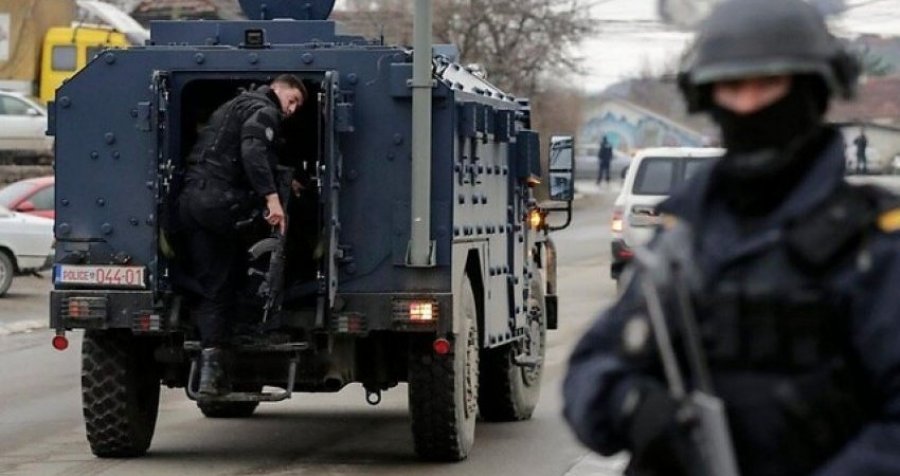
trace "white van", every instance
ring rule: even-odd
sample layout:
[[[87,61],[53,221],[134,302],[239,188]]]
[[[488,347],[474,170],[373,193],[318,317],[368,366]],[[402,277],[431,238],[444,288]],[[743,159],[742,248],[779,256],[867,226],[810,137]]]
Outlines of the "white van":
[[[622,189],[614,204],[611,226],[612,234],[612,249],[611,278],[618,279],[625,265],[632,259],[634,247],[646,244],[652,237],[656,226],[661,222],[656,208],[659,203],[666,199],[674,188],[691,177],[697,171],[723,155],[724,150],[719,148],[679,148],[650,148],[639,151],[632,160],[624,181]]]

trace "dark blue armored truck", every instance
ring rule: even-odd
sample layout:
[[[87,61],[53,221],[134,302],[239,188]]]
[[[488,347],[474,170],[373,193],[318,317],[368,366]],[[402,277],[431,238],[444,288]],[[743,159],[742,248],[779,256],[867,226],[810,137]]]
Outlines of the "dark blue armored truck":
[[[184,388],[207,417],[250,417],[260,402],[284,400],[294,392],[335,392],[350,383],[360,382],[370,403],[378,403],[381,392],[407,382],[415,451],[427,460],[463,460],[473,444],[475,420],[510,421],[530,418],[538,399],[547,330],[556,328],[555,253],[546,218],[555,209],[572,216],[572,140],[553,140],[549,177],[541,177],[538,134],[531,130],[528,101],[508,95],[462,67],[430,45],[430,1],[419,0],[416,47],[410,50],[342,33],[339,25],[327,20],[334,2],[241,1],[250,21],[157,22],[151,26],[152,39],[144,46],[104,52],[56,92],[49,128],[56,138],[56,257],[50,319],[56,348],[65,348],[67,331],[82,329],[82,395],[87,437],[93,454],[103,457],[142,456],[154,434],[161,385]],[[284,124],[284,165],[307,172],[314,200],[288,209],[290,226],[278,305],[262,317],[276,287],[264,256],[251,265],[249,300],[241,305],[242,321],[251,332],[236,343],[229,370],[233,393],[209,398],[197,393],[198,332],[184,303],[191,295],[177,280],[181,249],[171,209],[181,186],[187,157],[199,128],[216,108],[244,88],[267,83],[284,72],[300,77],[311,94],[305,108]],[[553,201],[537,202],[534,187],[541,180],[552,183]]]

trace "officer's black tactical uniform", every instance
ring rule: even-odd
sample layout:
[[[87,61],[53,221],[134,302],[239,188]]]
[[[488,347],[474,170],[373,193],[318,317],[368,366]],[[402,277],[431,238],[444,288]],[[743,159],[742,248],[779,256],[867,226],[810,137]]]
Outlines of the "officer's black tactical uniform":
[[[610,167],[613,155],[612,147],[604,135],[600,144],[598,152],[598,157],[599,167],[597,181],[598,184],[605,180],[608,184],[610,181]]]
[[[217,109],[201,132],[187,160],[188,167],[185,178],[185,188],[179,199],[179,215],[187,236],[187,253],[182,253],[188,260],[189,273],[199,288],[191,306],[191,313],[198,326],[203,348],[219,348],[228,346],[236,296],[247,269],[246,257],[248,244],[241,239],[235,224],[248,218],[254,208],[263,208],[265,196],[276,192],[275,174],[278,163],[276,148],[283,117],[277,96],[268,86],[241,94]]]
[[[682,84],[692,108],[710,111],[722,130],[728,152],[721,160],[691,180],[662,205],[660,210],[691,231],[690,289],[716,392],[724,401],[742,476],[779,475],[900,475],[900,227],[900,203],[892,194],[873,188],[851,185],[844,181],[844,143],[840,134],[821,124],[829,92],[849,92],[856,75],[852,64],[828,34],[813,8],[797,0],[734,0],[718,7],[702,28]],[[683,453],[686,435],[676,421],[676,405],[667,392],[652,337],[646,335],[647,307],[637,282],[638,271],[617,303],[600,317],[575,348],[564,384],[565,416],[581,442],[606,456],[627,449],[633,454],[627,475],[697,474]],[[711,82],[781,74],[793,75],[792,87],[787,96],[752,114],[738,116],[711,103]],[[651,245],[661,254],[673,231],[662,231]],[[664,304],[673,315],[674,299],[664,297]],[[678,344],[678,326],[672,326]]]

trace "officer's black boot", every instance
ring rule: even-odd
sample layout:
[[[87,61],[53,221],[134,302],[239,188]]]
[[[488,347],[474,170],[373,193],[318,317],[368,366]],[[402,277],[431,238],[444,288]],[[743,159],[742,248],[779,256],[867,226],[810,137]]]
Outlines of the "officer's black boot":
[[[221,396],[231,392],[230,385],[225,368],[225,350],[218,348],[204,348],[201,353],[201,362],[200,379],[198,393],[205,396]]]

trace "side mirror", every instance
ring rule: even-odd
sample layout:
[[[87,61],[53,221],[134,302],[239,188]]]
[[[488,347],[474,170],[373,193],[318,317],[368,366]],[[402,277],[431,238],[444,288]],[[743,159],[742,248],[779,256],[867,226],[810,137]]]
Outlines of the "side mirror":
[[[574,200],[574,163],[573,156],[574,142],[571,136],[553,136],[551,140],[549,159],[550,191],[550,199],[554,201],[564,201],[568,202]]]
[[[566,220],[561,226],[549,225],[546,227],[552,231],[564,229],[571,224],[572,216],[572,202],[574,198],[574,174],[575,170],[574,153],[574,139],[570,136],[553,136],[550,141],[549,164],[549,186],[550,206],[544,209],[550,212],[566,212]],[[553,206],[552,202],[564,202],[564,206]]]
[[[16,208],[16,212],[27,213],[36,210],[35,205],[30,200],[25,200],[19,204]]]
[[[27,115],[33,117],[37,117],[42,115],[40,111],[38,109],[34,108],[28,108],[26,112]]]

